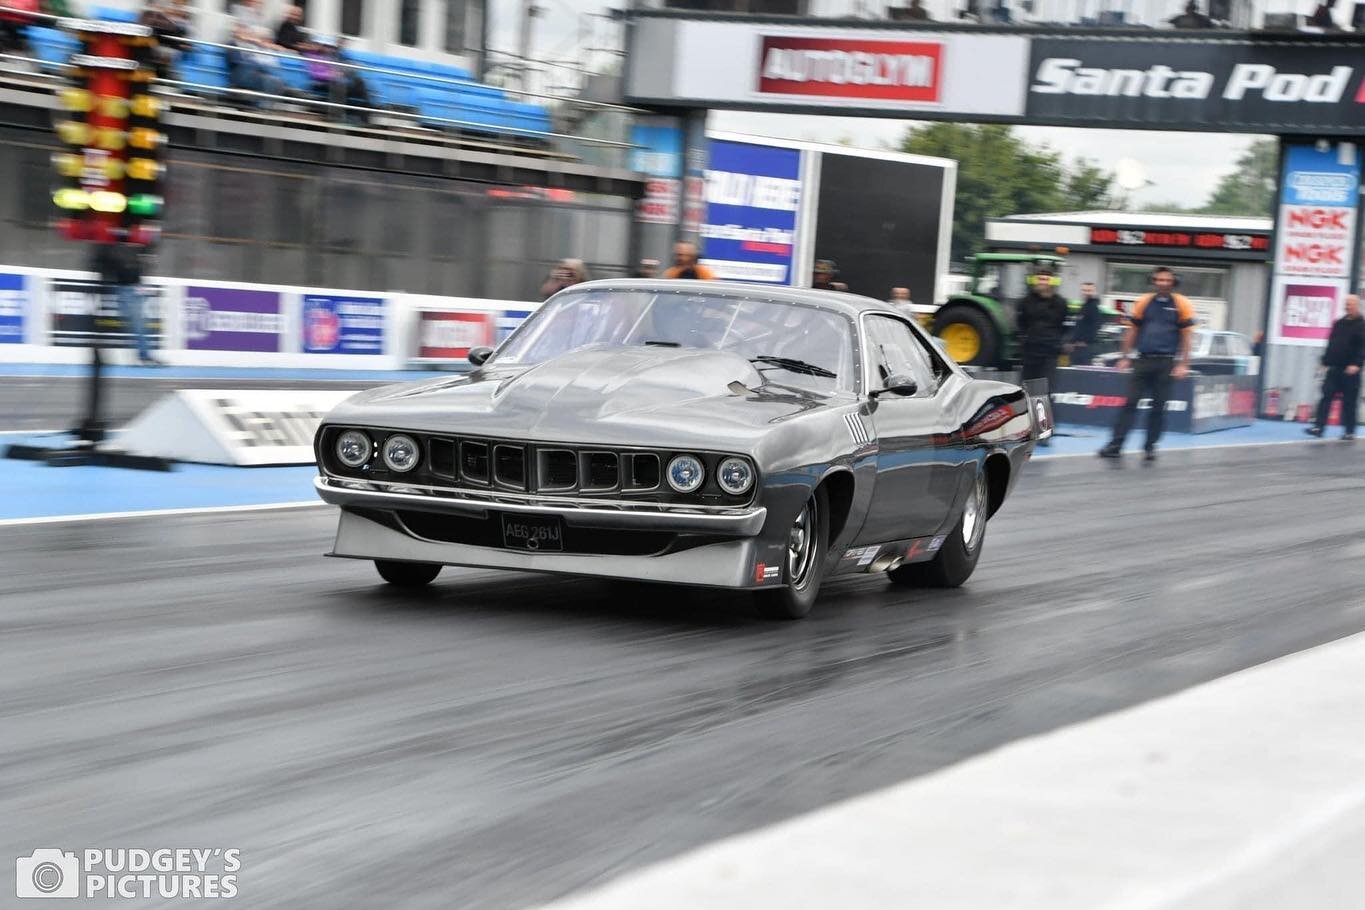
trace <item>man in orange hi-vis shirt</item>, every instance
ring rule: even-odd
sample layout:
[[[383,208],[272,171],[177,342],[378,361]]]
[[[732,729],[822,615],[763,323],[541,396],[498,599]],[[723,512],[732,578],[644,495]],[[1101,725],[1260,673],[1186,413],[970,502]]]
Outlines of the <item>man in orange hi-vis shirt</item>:
[[[698,249],[694,243],[684,241],[674,244],[674,265],[665,272],[665,278],[678,279],[715,280],[715,274],[712,270],[698,262]]]
[[[1134,367],[1128,398],[1115,425],[1112,440],[1098,452],[1101,457],[1120,458],[1124,440],[1134,424],[1139,402],[1144,398],[1151,398],[1145,449],[1145,461],[1153,461],[1156,456],[1156,445],[1162,433],[1165,409],[1173,381],[1187,376],[1191,331],[1197,320],[1192,304],[1185,296],[1173,291],[1178,281],[1170,268],[1159,268],[1151,275],[1155,290],[1136,301],[1128,318],[1129,325],[1122,343],[1122,357],[1118,365],[1121,370],[1128,367],[1130,353],[1136,348],[1138,359]]]

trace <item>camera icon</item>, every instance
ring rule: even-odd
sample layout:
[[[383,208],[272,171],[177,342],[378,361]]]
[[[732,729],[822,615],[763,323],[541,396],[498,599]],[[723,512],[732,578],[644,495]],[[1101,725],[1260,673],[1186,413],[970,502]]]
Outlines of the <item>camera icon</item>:
[[[65,853],[55,848],[40,848],[34,850],[31,856],[16,858],[16,897],[21,898],[79,898],[79,864],[75,853]]]

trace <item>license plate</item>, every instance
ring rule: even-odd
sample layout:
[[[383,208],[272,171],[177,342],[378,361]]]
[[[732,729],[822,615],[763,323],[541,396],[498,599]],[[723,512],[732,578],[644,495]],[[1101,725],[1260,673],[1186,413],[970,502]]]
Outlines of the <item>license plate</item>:
[[[563,551],[563,528],[561,519],[557,516],[529,516],[510,514],[501,514],[504,546],[508,548],[535,551]]]

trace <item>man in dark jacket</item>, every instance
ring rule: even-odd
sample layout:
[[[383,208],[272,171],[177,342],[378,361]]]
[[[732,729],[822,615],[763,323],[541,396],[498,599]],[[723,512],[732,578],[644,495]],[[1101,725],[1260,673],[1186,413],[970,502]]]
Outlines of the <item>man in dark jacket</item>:
[[[1327,422],[1332,402],[1339,393],[1342,397],[1341,417],[1344,429],[1343,440],[1355,440],[1360,394],[1362,364],[1365,364],[1365,319],[1361,316],[1359,296],[1352,294],[1345,298],[1346,314],[1334,323],[1321,362],[1327,368],[1322,387],[1322,396],[1318,406],[1314,425],[1305,431],[1310,435],[1321,437]]]
[[[1068,310],[1067,301],[1056,293],[1060,280],[1047,269],[1039,269],[1029,280],[1032,289],[1018,304],[1016,325],[1020,348],[1022,380],[1042,379],[1047,381],[1049,393],[1054,385],[1058,357],[1063,345]],[[1044,440],[1040,444],[1046,446],[1051,440]]]
[[[140,288],[142,280],[141,250],[137,245],[126,242],[97,244],[93,252],[92,270],[98,273],[105,293],[112,294],[116,299],[127,333],[133,336],[139,362],[146,366],[163,366],[162,362],[152,355],[146,324],[143,299]]]
[[[1083,302],[1080,314],[1072,330],[1067,348],[1072,366],[1090,366],[1094,357],[1091,350],[1103,321],[1099,299],[1096,294],[1096,285],[1091,282],[1084,282],[1081,287]]]

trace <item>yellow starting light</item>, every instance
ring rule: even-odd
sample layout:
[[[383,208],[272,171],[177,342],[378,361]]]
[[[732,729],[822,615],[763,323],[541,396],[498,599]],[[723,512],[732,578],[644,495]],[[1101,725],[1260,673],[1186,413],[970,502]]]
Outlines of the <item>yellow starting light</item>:
[[[98,148],[113,152],[122,150],[127,143],[128,135],[122,130],[114,128],[99,128],[95,143]]]
[[[72,87],[65,87],[60,93],[61,102],[66,109],[76,112],[89,112],[93,106],[93,96],[88,90]]]
[[[157,117],[161,109],[161,103],[156,97],[148,94],[137,94],[131,100],[131,110],[133,114],[140,117],[151,118]]]
[[[99,103],[101,113],[109,118],[122,119],[127,118],[130,105],[128,99],[116,96],[100,96]]]
[[[90,205],[90,195],[84,190],[73,188],[63,188],[56,191],[53,195],[53,200],[56,205],[64,210],[77,211],[88,209]]]
[[[143,158],[131,158],[127,164],[127,176],[135,180],[148,181],[157,179],[161,172],[161,165],[154,160]]]
[[[52,156],[52,161],[59,174],[65,177],[80,177],[83,167],[83,161],[80,156],[68,153],[57,153]]]
[[[72,145],[83,146],[89,143],[93,131],[87,123],[68,120],[59,122],[56,129],[60,138],[65,142]]]
[[[153,150],[159,147],[164,140],[164,136],[156,130],[147,128],[134,128],[129,135],[129,142],[133,147],[146,150]]]
[[[116,181],[122,179],[125,175],[126,170],[124,162],[120,159],[109,157],[100,164],[101,169],[105,178],[111,181]]]
[[[97,212],[108,213],[120,213],[124,211],[127,205],[127,199],[123,194],[109,191],[98,191],[90,194],[90,208]]]

